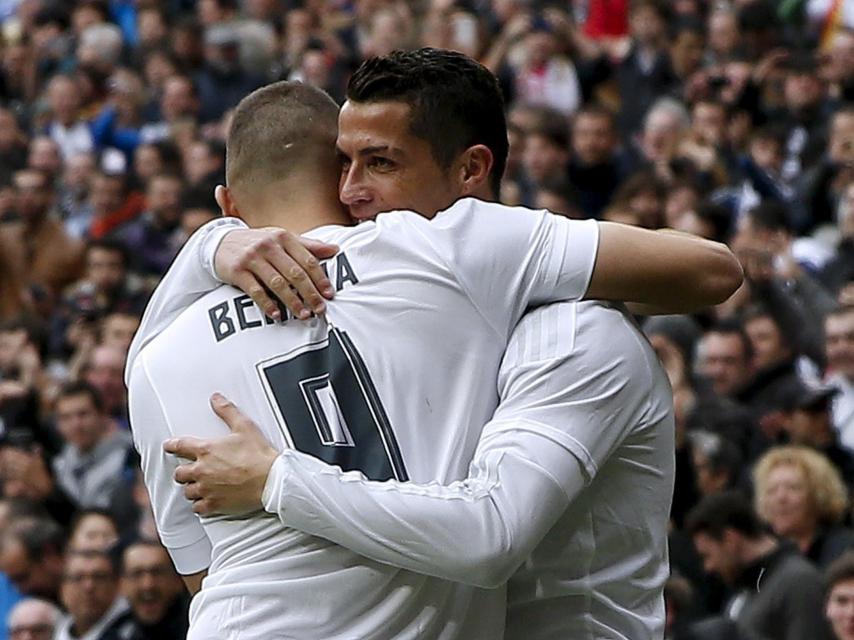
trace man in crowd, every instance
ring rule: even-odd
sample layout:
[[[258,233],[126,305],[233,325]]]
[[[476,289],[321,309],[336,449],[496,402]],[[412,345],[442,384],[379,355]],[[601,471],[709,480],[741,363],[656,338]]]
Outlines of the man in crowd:
[[[689,514],[686,525],[707,572],[717,574],[733,589],[734,594],[724,611],[724,618],[734,622],[745,638],[762,637],[798,640],[809,637],[817,640],[833,638],[822,616],[821,591],[821,577],[818,571],[794,546],[779,540],[767,532],[750,505],[742,496],[734,492],[725,492],[705,497]]]
[[[105,412],[98,391],[85,382],[67,384],[58,395],[56,407],[57,426],[66,443],[65,447],[54,460],[54,468],[58,485],[82,508],[109,508],[121,497],[122,489],[127,489],[130,454],[130,442],[126,433],[118,431]]]
[[[18,602],[9,614],[7,623],[8,640],[52,640],[62,614],[59,608],[50,602],[36,598],[27,598]]]
[[[129,616],[128,604],[119,593],[119,578],[113,561],[107,552],[95,551],[79,551],[69,550],[66,556],[62,578],[61,599],[68,614],[57,630],[54,640],[114,640],[118,638],[117,631]]]
[[[12,522],[0,535],[0,568],[9,578],[22,594],[42,597],[58,604],[63,567],[63,552],[66,540],[64,530],[51,519],[42,517],[26,517]]]
[[[173,566],[166,550],[156,541],[139,540],[126,547],[122,556],[121,592],[130,604],[131,618],[120,630],[121,640],[158,640],[167,638],[177,640],[186,637],[188,625],[188,612],[189,602],[183,585]]]

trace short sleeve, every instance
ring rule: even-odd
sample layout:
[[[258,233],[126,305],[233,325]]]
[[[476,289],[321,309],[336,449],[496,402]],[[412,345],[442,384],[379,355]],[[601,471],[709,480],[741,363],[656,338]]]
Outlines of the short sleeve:
[[[445,261],[478,309],[500,335],[506,336],[528,307],[555,301],[582,299],[587,291],[595,264],[599,237],[598,223],[593,220],[572,220],[543,211],[501,205],[469,198],[460,201],[422,226],[424,241],[430,243]]]

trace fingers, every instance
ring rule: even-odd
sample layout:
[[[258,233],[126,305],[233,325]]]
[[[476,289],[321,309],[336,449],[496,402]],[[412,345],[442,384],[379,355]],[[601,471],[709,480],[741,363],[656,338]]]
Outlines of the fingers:
[[[173,477],[176,482],[187,486],[196,485],[200,478],[197,470],[195,466],[191,464],[184,464],[177,467]],[[185,490],[185,496],[186,494],[186,488]]]
[[[330,244],[309,238],[299,236],[299,242],[318,259],[326,259],[334,257],[340,250],[339,245]]]
[[[176,438],[167,440],[163,444],[164,451],[182,458],[191,460],[195,460],[207,450],[207,445],[205,441],[199,438],[188,436],[189,437]]]
[[[235,275],[233,283],[236,287],[248,294],[259,308],[269,317],[275,320],[281,320],[281,312],[277,303],[268,294],[266,289],[250,271],[245,271]],[[293,307],[290,311],[294,312]]]
[[[291,286],[295,288],[302,299],[317,313],[325,312],[324,296],[331,299],[334,293],[331,283],[322,267],[318,258],[306,247],[298,236],[280,229],[276,234],[276,239],[282,250],[273,252],[269,256],[274,267],[281,273]]]
[[[257,428],[252,420],[246,416],[229,400],[219,393],[215,393],[211,397],[210,403],[213,410],[229,427],[233,431],[245,431],[250,430],[257,431]]]

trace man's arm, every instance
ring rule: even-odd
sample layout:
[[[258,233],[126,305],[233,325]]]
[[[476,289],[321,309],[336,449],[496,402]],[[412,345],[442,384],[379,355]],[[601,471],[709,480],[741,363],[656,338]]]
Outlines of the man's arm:
[[[562,361],[549,380],[543,378],[540,363],[513,368],[503,384],[503,400],[494,419],[485,427],[467,479],[447,485],[370,481],[358,472],[346,472],[291,449],[277,457],[255,426],[230,403],[213,403],[214,409],[233,429],[226,439],[202,443],[192,438],[168,442],[165,449],[196,461],[177,470],[175,478],[187,483],[184,495],[196,501],[195,510],[204,513],[248,511],[262,504],[267,511],[278,515],[284,525],[333,541],[367,557],[416,572],[483,587],[502,585],[537,545],[630,429],[639,425],[640,409],[647,405],[652,376],[639,358],[641,338],[615,308],[593,318],[611,338],[607,344],[601,344],[601,333],[586,331],[577,334],[572,356]]]
[[[174,472],[179,462],[175,457],[164,454],[162,447],[163,440],[170,437],[172,433],[156,392],[150,380],[142,358],[138,358],[130,374],[129,393],[129,412],[134,443],[140,455],[140,461],[144,479],[149,495],[159,538],[168,551],[179,574],[190,577],[191,585],[198,579],[191,576],[206,571],[209,566],[212,546],[197,516],[193,513],[192,506],[184,497],[180,486],[173,481]]]
[[[594,264],[584,298],[620,301],[642,304],[644,313],[688,313],[723,302],[739,288],[743,278],[740,264],[725,245],[687,234],[667,230],[653,231],[627,225],[599,222],[598,248],[593,247]],[[298,272],[286,274],[275,268],[274,262],[284,258],[285,251],[271,231],[249,230],[240,235],[228,234],[218,248],[215,258],[211,258],[224,281],[234,284],[250,276],[271,288],[272,274],[282,274],[287,280]],[[502,224],[516,216],[535,214],[525,210],[492,205],[492,209],[485,211],[482,223],[460,228],[460,233],[450,236],[459,243],[445,254],[465,260],[466,252],[481,253],[477,260],[488,267],[501,266],[507,246],[495,233],[495,229],[507,230]],[[574,255],[579,249],[586,250],[576,239],[585,222],[560,219],[550,225],[549,237],[516,235],[516,242],[534,249],[556,252],[566,248],[565,269],[578,269],[583,257]],[[571,299],[563,292],[557,290],[539,303]],[[270,303],[265,294],[257,296],[247,291],[264,309]],[[547,246],[553,230],[562,233],[556,246]],[[505,290],[519,286],[519,282],[505,281],[503,285]],[[438,226],[444,221],[440,214],[429,226]],[[249,265],[248,255],[262,256]],[[453,258],[448,265],[452,268],[459,266]],[[472,285],[475,290],[482,280],[478,280]],[[497,247],[491,242],[498,238]],[[496,218],[491,224],[488,216]]]
[[[614,300],[643,304],[645,313],[688,313],[723,302],[740,286],[743,277],[740,265],[735,257],[725,245],[687,234],[667,230],[653,231],[615,223],[601,222],[599,247],[595,266],[586,298]]]

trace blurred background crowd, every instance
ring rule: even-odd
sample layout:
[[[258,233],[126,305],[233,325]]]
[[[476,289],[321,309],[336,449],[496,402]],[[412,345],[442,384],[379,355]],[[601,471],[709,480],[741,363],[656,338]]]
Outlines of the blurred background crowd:
[[[342,101],[349,75],[365,57],[422,46],[457,49],[481,61],[498,76],[506,97],[511,151],[500,199],[569,216],[677,229],[728,243],[745,267],[746,283],[728,303],[694,316],[652,318],[643,324],[671,379],[676,409],[678,474],[672,514],[672,576],[667,589],[669,639],[754,638],[854,638],[854,531],[849,497],[854,479],[854,0],[65,0],[0,0],[0,638],[183,639],[188,599],[157,537],[128,430],[123,364],[147,297],[189,234],[218,214],[212,188],[224,179],[224,138],[232,109],[243,96],[265,83],[286,78],[312,83]]]

